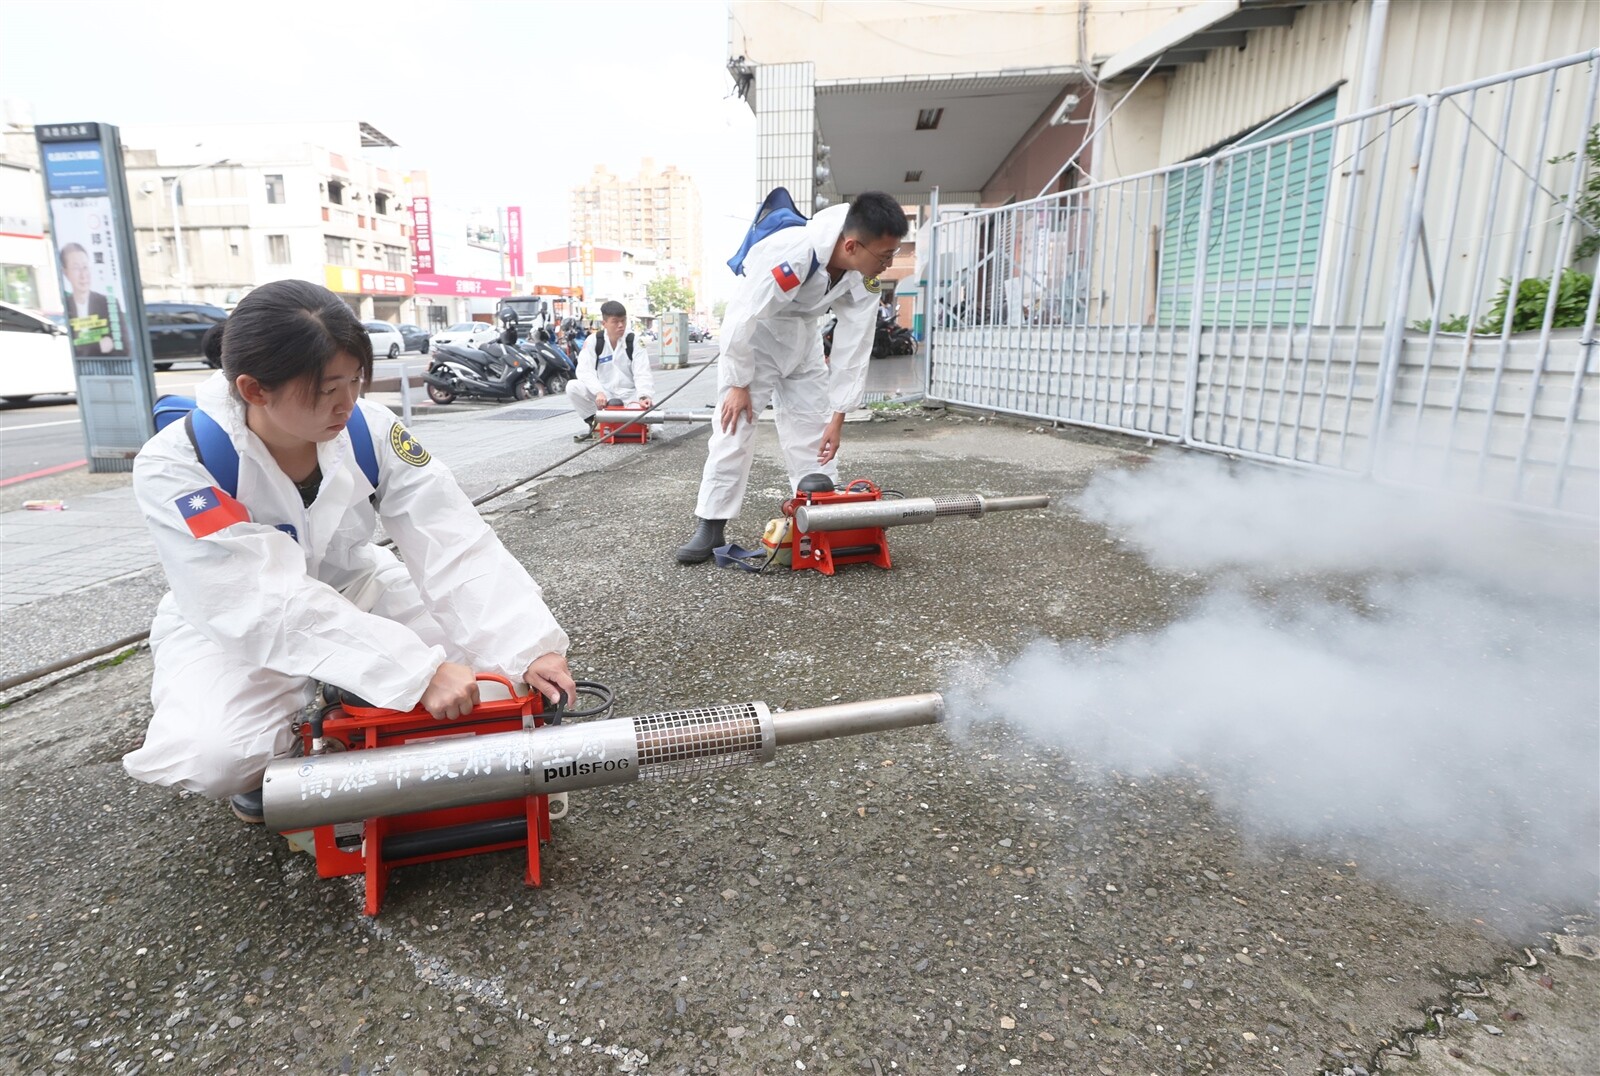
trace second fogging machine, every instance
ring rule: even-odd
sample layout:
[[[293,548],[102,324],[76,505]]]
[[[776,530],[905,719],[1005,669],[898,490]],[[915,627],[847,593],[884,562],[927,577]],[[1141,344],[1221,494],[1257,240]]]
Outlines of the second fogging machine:
[[[469,716],[456,721],[436,721],[422,709],[402,713],[346,703],[330,707],[303,735],[308,755],[272,761],[262,783],[266,826],[286,834],[293,846],[315,853],[320,876],[366,875],[366,915],[378,915],[391,868],[490,851],[526,848],[526,884],[541,884],[539,846],[551,840],[550,796],[634,781],[700,777],[725,769],[773,760],[778,748],[844,736],[922,726],[942,720],[943,697],[928,693],[776,712],[760,701],[693,707],[629,717],[568,721],[559,711],[547,712],[539,695],[518,696],[503,678],[482,676],[502,685],[511,698],[481,702]]]
[[[905,497],[883,489],[867,478],[858,478],[839,488],[824,474],[811,474],[801,480],[794,495],[782,505],[783,518],[769,522],[763,538],[769,557],[788,564],[794,570],[815,570],[831,576],[837,566],[860,562],[890,569],[886,528],[962,519],[980,519],[989,513],[1048,508],[1051,502],[1049,495],[986,496],[975,493],[951,494],[926,497]]]
[[[609,406],[598,410],[595,416],[595,431],[603,443],[611,444],[626,443],[647,443],[650,439],[650,427],[670,423],[690,423],[711,422],[713,417],[710,412],[671,412],[646,409],[639,405]]]

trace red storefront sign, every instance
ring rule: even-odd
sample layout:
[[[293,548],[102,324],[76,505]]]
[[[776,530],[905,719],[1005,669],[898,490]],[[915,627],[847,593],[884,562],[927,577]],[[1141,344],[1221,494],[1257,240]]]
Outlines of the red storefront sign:
[[[514,206],[507,209],[507,237],[508,243],[507,252],[510,274],[514,279],[523,276],[522,212],[520,207]]]
[[[324,265],[324,284],[330,290],[343,294],[386,296],[407,296],[413,294],[412,278],[408,274],[344,266]]]
[[[500,298],[512,295],[511,282],[476,278],[467,278],[438,275],[430,273],[418,273],[414,279],[415,294]]]
[[[431,274],[435,268],[431,228],[431,213],[430,198],[426,196],[412,198],[411,210],[413,218],[412,240],[413,266],[417,274]]]

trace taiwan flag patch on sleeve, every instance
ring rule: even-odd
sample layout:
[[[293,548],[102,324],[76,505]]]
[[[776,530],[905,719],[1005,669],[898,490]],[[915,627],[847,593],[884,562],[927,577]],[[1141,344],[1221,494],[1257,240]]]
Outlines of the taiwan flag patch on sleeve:
[[[237,523],[250,521],[250,516],[245,507],[232,497],[215,487],[203,487],[181,497],[174,502],[192,534],[197,538],[204,537]]]
[[[799,287],[802,282],[789,263],[785,262],[772,269],[772,274],[781,290],[787,292]]]

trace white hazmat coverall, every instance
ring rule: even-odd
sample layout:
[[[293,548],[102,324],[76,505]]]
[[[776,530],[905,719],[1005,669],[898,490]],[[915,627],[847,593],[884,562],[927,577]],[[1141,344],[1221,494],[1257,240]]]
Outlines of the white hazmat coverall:
[[[244,405],[231,397],[226,378],[219,372],[197,389],[198,404],[226,430],[239,456],[237,499],[250,518],[211,530],[219,521],[184,513],[217,500],[216,479],[201,465],[183,422],[174,422],[144,445],[134,465],[134,488],[171,588],[160,602],[152,630],[154,712],[143,746],[124,757],[124,768],[134,778],[219,798],[259,788],[266,764],[292,749],[291,723],[312,697],[315,679],[339,686],[378,706],[406,711],[416,705],[441,662],[454,661],[519,682],[531,661],[550,652],[565,654],[568,641],[526,570],[507,552],[442,464],[429,456],[386,407],[360,400],[378,458],[377,510],[369,499],[375,491],[353,456],[349,430],[317,448],[322,482],[310,508],[245,421]],[[406,562],[371,541],[379,517]]]
[[[878,295],[868,288],[859,271],[847,271],[830,288],[827,264],[843,228],[849,205],[825,208],[805,225],[783,229],[757,243],[748,253],[743,274],[722,321],[719,361],[719,400],[730,387],[748,387],[752,406],[758,417],[770,401],[774,404],[777,433],[792,488],[807,474],[821,472],[838,481],[837,460],[821,467],[816,460],[825,427],[834,412],[850,412],[861,405],[874,331]],[[701,519],[731,519],[739,514],[754,453],[754,424],[742,416],[734,433],[723,433],[720,418],[714,421],[695,513]],[[824,362],[818,321],[831,308],[837,317],[830,365]]]
[[[566,393],[576,413],[587,420],[597,413],[596,401],[599,393],[604,392],[608,399],[608,406],[636,403],[640,398],[654,398],[654,386],[647,344],[635,335],[632,362],[628,360],[626,330],[613,347],[603,329],[590,334],[579,353],[575,378],[567,383]]]

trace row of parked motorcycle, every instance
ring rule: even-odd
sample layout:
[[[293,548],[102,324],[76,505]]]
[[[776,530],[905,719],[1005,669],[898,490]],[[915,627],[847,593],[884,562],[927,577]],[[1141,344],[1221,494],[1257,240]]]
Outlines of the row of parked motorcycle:
[[[429,397],[436,404],[449,404],[459,399],[524,400],[540,396],[562,394],[576,373],[576,358],[586,336],[574,320],[552,329],[542,326],[523,332],[515,311],[506,310],[503,315],[504,330],[499,339],[476,347],[449,343],[437,345],[424,379]],[[871,357],[913,354],[917,344],[910,330],[898,324],[891,312],[877,322]],[[831,315],[823,335],[824,354],[831,354],[833,327]]]
[[[448,404],[460,399],[519,400],[563,393],[576,372],[576,358],[584,338],[576,324],[563,325],[556,331],[541,326],[527,332],[522,331],[515,313],[508,310],[503,317],[504,330],[498,340],[473,347],[457,344],[437,345],[424,379],[429,397],[435,404]]]
[[[917,342],[911,330],[899,324],[891,309],[886,306],[880,308],[880,315],[876,324],[870,357],[875,359],[893,356],[907,356],[915,353]],[[823,348],[825,357],[831,357],[834,329],[837,319],[830,311],[824,324],[823,337]]]

